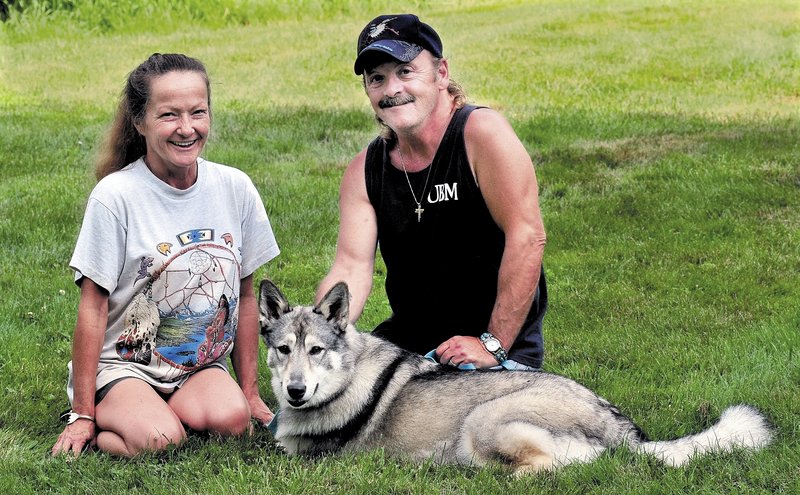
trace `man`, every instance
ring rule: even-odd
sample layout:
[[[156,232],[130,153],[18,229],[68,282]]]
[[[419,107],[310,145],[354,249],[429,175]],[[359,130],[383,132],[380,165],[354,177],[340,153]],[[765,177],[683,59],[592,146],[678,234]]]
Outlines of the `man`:
[[[441,363],[464,367],[522,369],[539,369],[543,361],[542,320],[548,303],[542,261],[546,238],[538,203],[538,185],[530,157],[508,122],[494,110],[466,105],[464,92],[450,77],[448,62],[442,57],[442,43],[435,30],[411,14],[378,16],[363,29],[358,40],[355,74],[363,76],[365,91],[384,132],[354,158],[345,171],[340,192],[340,227],[335,261],[317,291],[318,300],[339,280],[347,281],[352,294],[350,320],[357,321],[371,290],[377,245],[386,264],[386,291],[394,314],[375,329],[374,333],[419,354],[433,350]]]

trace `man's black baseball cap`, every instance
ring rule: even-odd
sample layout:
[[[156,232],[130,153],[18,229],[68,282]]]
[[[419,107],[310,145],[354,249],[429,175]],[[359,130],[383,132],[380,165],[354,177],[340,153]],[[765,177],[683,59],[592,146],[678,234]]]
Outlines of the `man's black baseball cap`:
[[[442,43],[440,38],[433,28],[419,20],[418,16],[411,14],[398,14],[394,15],[380,15],[367,24],[358,37],[357,56],[354,67],[355,74],[359,75],[363,73],[365,60],[374,52],[386,54],[401,62],[409,62],[418,56],[423,49],[428,49],[436,58],[442,58]]]

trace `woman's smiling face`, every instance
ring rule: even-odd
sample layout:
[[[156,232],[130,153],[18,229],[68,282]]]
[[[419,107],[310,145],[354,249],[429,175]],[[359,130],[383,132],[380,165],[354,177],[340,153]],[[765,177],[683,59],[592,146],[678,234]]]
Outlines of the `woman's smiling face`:
[[[138,131],[145,139],[147,148],[146,163],[155,175],[166,182],[181,188],[181,185],[172,183],[176,179],[187,187],[196,180],[196,167],[197,159],[205,144],[210,128],[210,112],[207,86],[204,76],[198,72],[184,71],[174,71],[151,79],[150,96],[143,119],[135,125]]]

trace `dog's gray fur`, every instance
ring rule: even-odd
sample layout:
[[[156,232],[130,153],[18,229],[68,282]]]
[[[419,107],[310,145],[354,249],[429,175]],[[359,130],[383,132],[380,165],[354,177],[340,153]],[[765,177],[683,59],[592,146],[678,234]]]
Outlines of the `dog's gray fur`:
[[[482,465],[491,460],[508,464],[520,473],[549,469],[570,463],[591,461],[608,448],[625,447],[635,452],[650,454],[673,466],[681,466],[695,455],[741,448],[757,449],[769,444],[772,434],[768,421],[755,409],[743,404],[725,409],[718,423],[701,433],[669,441],[648,441],[639,428],[610,403],[571,379],[545,372],[511,371],[460,371],[437,364],[372,335],[357,331],[348,321],[349,292],[344,282],[334,286],[316,307],[291,307],[279,289],[267,279],[261,283],[259,300],[261,332],[267,346],[273,388],[280,404],[276,439],[291,454],[315,455],[333,452],[383,448],[387,453],[414,458],[431,458],[438,462]]]

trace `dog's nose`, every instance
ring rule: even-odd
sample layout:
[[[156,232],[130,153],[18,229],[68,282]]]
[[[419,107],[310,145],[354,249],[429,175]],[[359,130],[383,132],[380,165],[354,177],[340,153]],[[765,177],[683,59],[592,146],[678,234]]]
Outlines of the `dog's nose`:
[[[306,391],[306,387],[302,384],[297,384],[293,385],[287,385],[287,391],[291,399],[298,400],[302,399]]]

